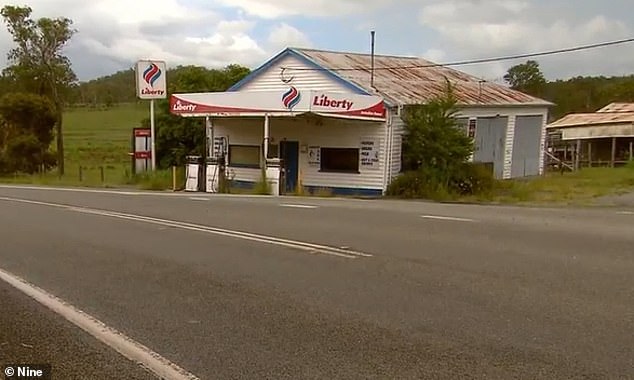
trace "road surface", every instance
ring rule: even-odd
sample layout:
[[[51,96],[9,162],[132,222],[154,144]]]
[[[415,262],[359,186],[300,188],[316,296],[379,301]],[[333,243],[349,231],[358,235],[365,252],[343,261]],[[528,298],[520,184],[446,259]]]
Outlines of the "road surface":
[[[160,356],[165,360],[199,379],[389,379],[561,379],[632,379],[634,371],[634,208],[542,209],[439,204],[412,202],[227,196],[0,187],[0,270],[57,297]],[[70,373],[79,365],[89,378],[142,378],[151,374],[104,343],[0,280],[0,300],[16,313],[0,318],[0,343],[11,342],[0,359],[47,362]],[[27,338],[34,350],[27,357],[16,344]]]

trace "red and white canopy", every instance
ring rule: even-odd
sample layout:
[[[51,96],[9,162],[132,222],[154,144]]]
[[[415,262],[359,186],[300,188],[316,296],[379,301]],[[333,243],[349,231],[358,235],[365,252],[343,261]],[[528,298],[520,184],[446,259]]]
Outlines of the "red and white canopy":
[[[386,117],[386,110],[383,99],[378,96],[373,96],[311,90],[301,91],[292,86],[287,91],[248,91],[203,93],[173,94],[170,99],[170,113],[186,117],[224,116],[294,116],[304,113],[312,113],[324,116],[347,118],[351,119],[385,121]]]

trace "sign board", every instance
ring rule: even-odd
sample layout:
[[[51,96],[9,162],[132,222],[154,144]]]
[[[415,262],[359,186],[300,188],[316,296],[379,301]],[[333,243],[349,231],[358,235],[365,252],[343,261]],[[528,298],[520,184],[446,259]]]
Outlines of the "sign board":
[[[310,146],[308,149],[308,162],[309,166],[320,166],[320,158],[321,148],[317,146]]]
[[[383,99],[379,96],[363,95],[339,92],[328,92],[312,90],[301,91],[291,86],[290,90],[276,91],[248,91],[178,94],[172,95],[170,99],[170,113],[186,117],[215,116],[251,116],[269,114],[294,116],[293,114],[310,112],[324,116],[332,116],[345,118],[382,121],[386,121],[386,110]]]
[[[137,61],[136,68],[136,80],[137,96],[141,99],[163,99],[167,98],[166,64],[162,61],[146,60]]]
[[[134,173],[139,173],[147,171],[151,168],[151,159],[152,155],[151,150],[151,129],[147,128],[133,128],[133,135],[132,150],[133,170]]]
[[[380,160],[379,159],[379,143],[376,139],[370,138],[363,138],[360,143],[360,167],[363,169],[379,169]]]
[[[224,154],[226,155],[227,152],[226,139],[225,137],[214,137],[213,146],[213,157],[220,157]]]

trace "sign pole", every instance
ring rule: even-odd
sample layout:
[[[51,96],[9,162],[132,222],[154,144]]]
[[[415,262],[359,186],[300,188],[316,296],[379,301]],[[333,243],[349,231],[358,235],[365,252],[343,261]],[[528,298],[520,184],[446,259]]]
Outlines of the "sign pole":
[[[152,171],[156,171],[156,156],[155,133],[155,124],[154,99],[150,99],[150,112],[151,134],[151,163]]]

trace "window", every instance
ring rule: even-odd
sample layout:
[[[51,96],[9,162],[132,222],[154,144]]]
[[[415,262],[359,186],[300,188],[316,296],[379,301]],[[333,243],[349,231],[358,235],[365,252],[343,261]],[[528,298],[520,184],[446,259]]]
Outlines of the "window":
[[[254,168],[260,168],[260,146],[236,145],[229,145],[229,166],[237,167]]]
[[[358,173],[359,173],[359,148],[321,148],[320,154],[321,154],[320,160],[321,164],[321,171],[326,172]]]

